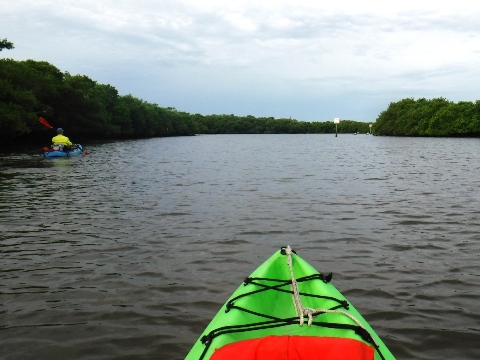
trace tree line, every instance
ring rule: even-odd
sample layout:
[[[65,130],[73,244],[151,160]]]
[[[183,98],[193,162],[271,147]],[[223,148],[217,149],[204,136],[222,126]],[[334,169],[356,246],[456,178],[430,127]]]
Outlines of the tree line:
[[[397,136],[480,136],[480,100],[473,102],[461,101],[456,103],[442,98],[427,99],[423,98],[415,100],[412,98],[407,98],[400,101],[389,104],[388,108],[379,115],[373,127],[374,133],[378,135]]]
[[[205,134],[277,134],[281,133],[292,134],[315,133],[335,133],[336,129],[333,121],[315,122],[298,121],[290,118],[256,117],[250,115],[246,116],[236,116],[232,114],[230,115],[215,115],[201,116],[197,118],[198,132]],[[370,124],[351,120],[343,120],[338,127],[338,133],[345,133],[368,132]]]
[[[0,59],[0,140],[2,144],[21,140],[44,139],[48,131],[37,121],[40,116],[46,118],[53,126],[67,129],[68,135],[77,141],[93,139],[117,139],[204,134],[260,134],[297,133],[355,133],[370,132],[369,123],[343,119],[337,128],[332,121],[305,122],[289,118],[238,116],[232,114],[212,115],[192,114],[141,100],[131,95],[120,95],[113,86],[99,83],[83,75],[73,75],[62,71],[46,61]],[[378,117],[372,127],[374,135],[401,136],[480,136],[480,101],[455,103],[442,98],[428,100],[408,98],[391,104]],[[0,39],[0,51],[14,49],[13,44],[6,39]]]
[[[0,138],[3,140],[23,138],[34,138],[46,130],[37,120],[40,116],[46,119],[55,127],[62,127],[68,130],[69,135],[86,139],[133,138],[174,135],[186,135],[195,133],[195,125],[191,116],[171,108],[162,108],[154,104],[148,103],[131,95],[120,96],[115,88],[109,85],[100,84],[86,76],[64,73],[51,64],[32,60],[16,61],[9,59],[0,59]]]
[[[45,133],[46,129],[38,121],[38,117],[42,117],[55,127],[61,127],[67,129],[70,136],[76,139],[111,139],[190,135],[201,133],[206,134],[231,134],[235,133],[248,134],[281,133],[331,133],[336,131],[332,121],[324,122],[304,122],[291,119],[276,119],[272,117],[264,117],[225,115],[212,115],[190,114],[171,107],[161,107],[130,95],[121,96],[113,86],[98,83],[85,75],[72,75],[59,69],[47,62],[30,60],[20,61],[9,59],[0,59],[0,139],[4,142],[9,140],[35,138]],[[339,132],[367,132],[369,124],[348,120],[339,125]]]

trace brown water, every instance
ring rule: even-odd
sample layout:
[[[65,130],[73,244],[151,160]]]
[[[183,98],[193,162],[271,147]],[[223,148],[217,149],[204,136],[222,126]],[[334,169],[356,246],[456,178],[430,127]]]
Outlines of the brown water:
[[[480,139],[437,139],[391,138],[340,134],[337,139],[332,135],[227,135],[169,138],[87,145],[91,155],[68,159],[44,159],[34,150],[0,155],[0,359],[183,359],[211,318],[243,279],[280,247],[289,244],[319,271],[334,273],[333,282],[373,326],[398,359],[480,359],[480,220]]]

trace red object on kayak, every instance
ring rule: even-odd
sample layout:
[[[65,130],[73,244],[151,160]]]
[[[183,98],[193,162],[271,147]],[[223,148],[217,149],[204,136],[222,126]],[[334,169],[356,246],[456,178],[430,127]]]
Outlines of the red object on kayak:
[[[307,336],[268,336],[266,337],[240,341],[228,344],[216,350],[212,355],[211,360],[317,360],[374,360],[374,348],[358,340],[347,338],[319,337]]]

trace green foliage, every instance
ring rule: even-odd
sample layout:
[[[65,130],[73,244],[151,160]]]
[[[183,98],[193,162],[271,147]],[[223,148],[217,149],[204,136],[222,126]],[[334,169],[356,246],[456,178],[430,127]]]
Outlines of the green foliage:
[[[204,115],[182,112],[170,107],[165,108],[146,102],[131,95],[120,96],[115,88],[110,85],[100,84],[86,76],[64,73],[50,63],[31,60],[17,61],[9,59],[0,59],[0,137],[2,141],[23,138],[43,138],[48,141],[53,132],[39,124],[38,117],[43,116],[55,127],[64,127],[72,139],[109,139],[188,135],[199,133],[210,134],[222,134],[333,133],[337,130],[333,121],[319,122],[304,122],[289,118],[282,118],[226,115]],[[416,100],[409,98],[392,104],[381,113],[373,127],[374,133],[380,135],[421,136],[480,135],[480,100],[474,103],[466,102],[453,103],[443,98],[428,100],[424,98]],[[337,127],[338,133],[366,133],[370,131],[369,123],[343,119]]]
[[[10,141],[25,134],[30,133],[32,128],[38,119],[31,113],[27,112],[20,106],[16,104],[0,102],[0,126],[1,132],[0,139],[3,140]]]
[[[374,129],[375,134],[382,135],[411,136],[480,136],[480,102],[473,103],[464,101],[456,103],[447,100],[443,98],[437,98],[429,100],[422,98],[415,100],[412,98],[407,98],[395,103],[391,103],[387,109],[380,114],[376,121]]]
[[[11,139],[31,133],[36,121],[35,111],[38,109],[40,102],[35,92],[37,89],[34,85],[36,73],[22,63],[18,64],[12,60],[8,60],[0,59],[0,139]]]
[[[2,51],[4,49],[13,49],[14,47],[13,43],[9,41],[6,39],[0,39],[0,51]]]
[[[162,108],[157,105],[146,102],[131,95],[120,96],[115,88],[109,85],[100,84],[86,76],[64,73],[49,63],[30,60],[19,62],[7,59],[0,59],[0,109],[2,116],[0,120],[1,138],[5,140],[28,136],[49,138],[52,134],[48,129],[41,126],[36,119],[40,116],[45,117],[55,127],[64,127],[72,139],[95,139],[138,138],[160,136],[192,135],[198,133],[215,134],[312,133],[333,133],[335,129],[332,121],[324,122],[303,122],[292,119],[257,118],[250,115],[242,117],[232,115],[210,115],[206,116],[178,111],[173,107]],[[338,126],[338,132],[368,132],[367,124],[346,120]]]
[[[52,135],[51,131],[39,124],[38,117],[43,116],[55,127],[64,127],[72,139],[94,139],[137,138],[157,136],[192,135],[197,131],[197,124],[189,113],[178,112],[172,108],[162,108],[155,104],[148,103],[130,95],[120,96],[115,88],[109,85],[99,84],[86,76],[64,73],[49,63],[30,60],[24,61],[16,61],[9,59],[0,59],[0,140],[5,141],[41,135],[47,139]]]
[[[209,134],[271,134],[288,133],[292,134],[313,133],[335,133],[335,126],[333,121],[321,122],[305,122],[292,119],[276,119],[272,117],[264,118],[257,118],[251,115],[244,117],[238,117],[233,115],[212,115],[201,117],[197,115],[196,120],[199,132]],[[350,120],[344,120],[338,126],[338,133],[354,133],[358,132],[363,133],[369,132],[369,127],[367,123]]]

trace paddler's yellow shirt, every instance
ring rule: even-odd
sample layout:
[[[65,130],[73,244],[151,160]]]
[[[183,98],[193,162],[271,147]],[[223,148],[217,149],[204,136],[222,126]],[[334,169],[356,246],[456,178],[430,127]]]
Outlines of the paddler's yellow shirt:
[[[69,140],[70,139],[62,134],[59,134],[52,138],[52,143],[55,144],[61,144],[69,146],[73,145],[71,144],[73,143]]]

